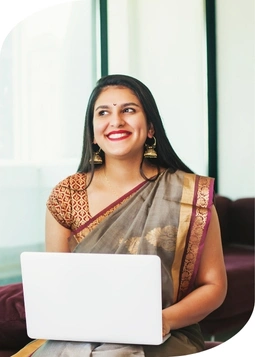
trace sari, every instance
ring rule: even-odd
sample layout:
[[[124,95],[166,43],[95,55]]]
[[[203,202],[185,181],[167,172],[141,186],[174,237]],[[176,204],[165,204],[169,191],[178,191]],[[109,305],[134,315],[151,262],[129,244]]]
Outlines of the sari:
[[[167,169],[154,181],[145,181],[126,194],[75,230],[69,238],[70,250],[74,253],[148,254],[156,254],[161,258],[162,282],[162,310],[178,302],[193,290],[203,248],[211,216],[211,208],[213,204],[213,189],[214,179],[178,171],[172,173]],[[14,357],[25,356],[42,357],[46,356],[87,357],[93,356],[104,357],[123,357],[138,356],[153,357],[157,356],[164,357],[186,355],[202,351],[204,347],[203,337],[198,324],[194,324],[180,329],[171,331],[171,336],[164,344],[157,346],[150,346],[103,344],[57,341],[41,341],[41,345],[33,354],[15,354]]]

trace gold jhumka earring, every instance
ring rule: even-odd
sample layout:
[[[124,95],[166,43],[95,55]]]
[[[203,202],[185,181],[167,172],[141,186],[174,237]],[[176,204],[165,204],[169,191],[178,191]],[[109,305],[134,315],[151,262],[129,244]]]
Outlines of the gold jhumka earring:
[[[153,136],[154,141],[152,145],[150,145],[146,143],[145,142],[145,147],[144,158],[148,158],[155,159],[157,158],[157,154],[155,150],[156,146],[156,138]]]
[[[100,147],[98,151],[93,153],[93,158],[89,160],[90,164],[93,162],[95,166],[96,165],[101,165],[103,162],[102,158],[99,154],[101,150],[101,149]]]

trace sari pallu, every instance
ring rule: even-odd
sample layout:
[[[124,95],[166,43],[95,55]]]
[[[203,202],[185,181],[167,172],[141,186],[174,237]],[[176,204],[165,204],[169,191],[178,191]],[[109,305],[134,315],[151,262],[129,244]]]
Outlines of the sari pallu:
[[[162,270],[162,309],[172,305],[187,295],[193,288],[210,219],[213,196],[213,179],[186,173],[178,171],[172,175],[167,169],[155,182],[147,182],[133,190],[131,195],[127,194],[90,220],[71,235],[69,242],[71,252],[125,254],[156,254],[161,258]],[[83,349],[74,342],[73,347],[81,348],[81,352],[75,352],[68,343],[69,352],[65,356],[83,356],[122,357],[127,356],[166,357],[190,354],[203,350],[204,346],[203,339],[198,324],[171,331],[172,335],[162,346],[125,346],[102,344],[84,344]],[[58,342],[48,341],[32,355],[33,357],[56,356],[62,356],[62,351],[67,349],[67,342]],[[89,352],[85,352],[86,347]]]
[[[128,254],[156,254],[161,258],[162,264],[163,299],[162,309],[180,300],[192,290],[210,220],[213,201],[213,186],[214,180],[211,178],[199,176],[178,171],[172,175],[167,169],[155,182],[147,182],[130,197],[126,195],[94,217],[72,234],[69,240],[69,245],[72,252],[101,253]],[[113,206],[117,207],[114,211]]]

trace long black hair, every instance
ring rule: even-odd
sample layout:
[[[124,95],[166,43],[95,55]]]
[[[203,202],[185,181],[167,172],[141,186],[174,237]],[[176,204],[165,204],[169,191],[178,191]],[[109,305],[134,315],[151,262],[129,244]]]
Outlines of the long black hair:
[[[143,107],[148,125],[151,123],[153,126],[155,131],[157,158],[155,159],[148,159],[152,164],[158,167],[169,168],[174,172],[178,169],[189,173],[193,172],[186,166],[177,155],[171,145],[167,137],[157,105],[153,96],[149,89],[139,80],[130,76],[118,74],[104,76],[98,80],[96,85],[91,94],[88,103],[85,118],[83,141],[82,156],[78,168],[78,172],[91,172],[93,177],[95,167],[94,166],[93,162],[89,162],[93,156],[93,152],[100,148],[93,148],[93,141],[94,137],[93,126],[93,119],[95,102],[104,88],[111,86],[116,86],[129,88],[136,96],[139,100]],[[100,154],[104,161],[104,154],[101,150]]]

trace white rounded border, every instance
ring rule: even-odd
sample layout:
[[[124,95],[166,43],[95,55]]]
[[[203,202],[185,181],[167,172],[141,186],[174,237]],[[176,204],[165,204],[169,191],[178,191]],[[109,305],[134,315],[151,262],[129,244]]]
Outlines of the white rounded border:
[[[51,6],[57,5],[62,3],[75,1],[77,0],[7,0],[0,0],[0,50],[1,50],[3,43],[10,32],[18,23],[34,13]],[[199,356],[215,356],[217,354],[231,355],[231,357],[240,357],[241,354],[246,357],[255,356],[255,344],[254,338],[255,324],[254,311],[252,316],[242,330],[229,340],[216,347],[206,351],[199,353]],[[84,1],[86,0],[79,0]]]
[[[76,0],[21,0],[23,1],[17,0],[0,0],[0,50],[6,38],[11,31],[18,23],[26,18],[36,12],[52,6],[67,2],[71,2]],[[79,0],[84,1],[86,0]]]

